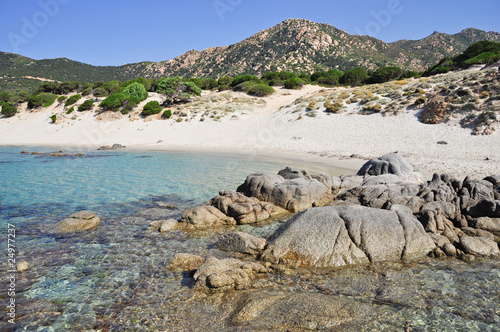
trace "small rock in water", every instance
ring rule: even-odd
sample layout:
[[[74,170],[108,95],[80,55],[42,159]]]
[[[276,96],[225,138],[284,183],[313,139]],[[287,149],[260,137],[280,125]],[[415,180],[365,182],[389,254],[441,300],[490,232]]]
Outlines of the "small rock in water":
[[[80,211],[60,221],[56,224],[56,228],[57,232],[62,233],[79,232],[93,229],[97,227],[100,223],[100,218],[92,212],[88,211]]]
[[[179,271],[192,271],[197,269],[203,264],[204,260],[201,256],[194,255],[186,253],[179,253],[174,256],[174,259],[170,263],[168,267],[170,270]]]
[[[178,225],[178,221],[174,219],[170,219],[163,221],[160,226],[159,229],[160,232],[168,232],[174,230]]]
[[[449,143],[445,141],[438,141],[437,144],[443,145],[447,145]]]
[[[28,262],[24,261],[17,263],[17,271],[22,273],[23,272],[27,270],[28,268]]]
[[[25,150],[24,150],[20,152],[22,153],[20,154],[29,154],[29,151]]]

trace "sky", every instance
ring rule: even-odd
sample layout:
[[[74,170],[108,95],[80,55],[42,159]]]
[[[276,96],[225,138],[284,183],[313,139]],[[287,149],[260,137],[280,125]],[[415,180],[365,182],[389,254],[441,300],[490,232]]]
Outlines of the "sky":
[[[353,0],[348,1],[342,0],[191,0],[187,1],[149,0],[136,1],[126,0],[117,1],[113,0],[24,0],[20,1],[0,0],[0,51],[20,54],[35,59],[42,59],[63,57],[94,65],[105,66],[147,61],[161,61],[171,59],[193,49],[202,50],[210,47],[231,45],[290,18],[300,18],[319,23],[327,23],[351,34],[369,35],[387,42],[403,39],[421,39],[436,31],[453,34],[470,27],[488,31],[500,31],[500,0],[462,0],[373,0],[369,1]]]

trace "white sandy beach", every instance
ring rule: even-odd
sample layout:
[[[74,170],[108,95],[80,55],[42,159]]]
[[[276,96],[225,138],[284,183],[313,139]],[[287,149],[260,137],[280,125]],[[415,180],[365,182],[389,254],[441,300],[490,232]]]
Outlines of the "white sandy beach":
[[[136,115],[119,117],[115,120],[96,121],[96,112],[75,112],[62,124],[52,124],[49,116],[53,114],[65,114],[63,107],[51,107],[36,111],[23,111],[12,118],[0,118],[0,145],[33,146],[41,145],[87,149],[119,143],[133,149],[168,150],[231,151],[238,153],[256,153],[272,157],[299,159],[335,164],[341,167],[356,169],[370,158],[397,151],[405,157],[416,167],[427,172],[448,172],[458,176],[470,175],[480,177],[500,172],[500,135],[497,130],[493,135],[473,136],[470,130],[447,124],[427,125],[418,121],[415,111],[409,111],[398,116],[366,115],[347,113],[327,115],[321,111],[317,117],[304,117],[298,120],[296,114],[286,111],[294,108],[290,105],[298,98],[311,96],[324,88],[306,85],[302,90],[290,90],[278,89],[274,95],[263,98],[267,104],[237,114],[237,119],[225,117],[217,121],[209,118],[202,122],[196,117],[189,121],[177,122],[172,119],[142,119]],[[209,95],[217,96],[225,92],[210,92]],[[445,140],[448,144],[436,144]]]

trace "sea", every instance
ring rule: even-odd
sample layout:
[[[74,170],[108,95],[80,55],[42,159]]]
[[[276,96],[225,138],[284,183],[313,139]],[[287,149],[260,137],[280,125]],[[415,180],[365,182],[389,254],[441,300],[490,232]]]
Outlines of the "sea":
[[[159,218],[179,218],[183,210],[203,204],[223,190],[235,190],[250,173],[276,173],[283,167],[308,168],[307,162],[259,156],[255,154],[115,150],[101,151],[62,149],[55,147],[0,147],[0,206],[2,263],[0,327],[1,331],[161,331],[252,330],[252,323],[243,327],[231,323],[231,316],[217,295],[202,294],[194,288],[190,273],[170,271],[167,267],[176,253],[184,252],[203,256],[234,257],[216,248],[217,235],[228,230],[217,230],[190,234],[179,231],[161,233],[149,227],[150,222]],[[338,287],[337,278],[345,278],[345,271],[323,271],[317,274],[306,272],[307,276],[271,274],[267,280],[282,292],[315,292],[370,303],[381,313],[379,318],[359,326],[359,330],[464,331],[500,331],[500,265],[498,260],[487,260],[472,262],[426,260],[406,266],[396,265],[379,266],[373,270],[353,269],[348,273],[357,273],[354,279],[373,273],[391,274],[395,288],[386,285],[390,291],[403,293],[382,297],[376,291]],[[59,235],[54,228],[58,221],[80,210],[90,210],[101,218],[102,223],[95,231]],[[238,230],[265,237],[278,228],[286,219],[267,224],[238,226]],[[234,301],[234,310],[240,306],[244,292],[235,292],[229,302]],[[341,170],[326,165],[322,169],[332,175],[340,175]],[[17,263],[28,262],[28,269],[23,272],[15,272]]]

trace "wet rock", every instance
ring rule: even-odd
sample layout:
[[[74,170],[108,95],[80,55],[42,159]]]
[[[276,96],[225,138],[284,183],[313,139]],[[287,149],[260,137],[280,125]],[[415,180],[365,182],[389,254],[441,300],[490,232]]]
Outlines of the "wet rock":
[[[460,239],[460,244],[464,252],[471,255],[478,256],[496,256],[500,255],[500,252],[497,243],[491,240],[487,239],[483,237],[478,237],[462,236]]]
[[[361,206],[352,205],[348,206],[324,207],[310,209],[299,214],[283,225],[268,239],[268,247],[262,255],[264,261],[288,265],[303,266],[326,267],[361,264],[372,262],[419,258],[428,254],[435,246],[432,240],[408,208],[398,205],[393,206],[390,211],[370,208]]]
[[[221,191],[218,196],[212,199],[208,204],[213,206],[220,210],[223,213],[235,219],[238,224],[246,224],[259,222],[280,215],[286,214],[288,212],[282,208],[267,202],[262,202],[254,197],[248,197],[240,193],[232,191]]]
[[[56,225],[56,231],[60,233],[80,232],[90,230],[96,228],[100,223],[100,218],[92,212],[88,211],[80,211],[60,221]]]
[[[126,148],[125,146],[121,144],[116,143],[111,146],[107,145],[99,147],[97,150],[113,150]]]
[[[291,212],[298,212],[316,206],[324,205],[327,202],[332,200],[334,196],[333,192],[336,188],[328,187],[329,184],[335,185],[340,183],[340,180],[334,179],[327,175],[316,176],[316,178],[309,175],[304,171],[295,171],[289,168],[280,171],[281,175],[259,174],[253,174],[248,176],[243,184],[238,187],[237,191],[249,197],[255,197],[261,201],[268,202],[283,208]]]
[[[258,274],[267,273],[267,268],[261,264],[256,262],[244,262],[234,258],[220,259],[210,256],[204,262],[197,270],[193,277],[196,282],[196,287],[221,290],[238,289],[244,289],[251,288],[252,281]]]
[[[377,315],[377,308],[353,299],[330,296],[317,293],[291,293],[271,291],[252,293],[232,320],[232,324],[243,325],[253,330],[267,330],[271,331],[284,330],[294,331],[313,330],[336,330],[343,328],[347,331],[351,329],[357,330],[373,317]]]
[[[197,269],[203,264],[204,260],[201,256],[194,255],[186,253],[179,253],[174,256],[172,261],[168,264],[168,269],[176,271],[192,271]]]
[[[385,174],[393,174],[399,177],[402,177],[406,175],[410,175],[414,171],[413,168],[409,162],[401,156],[397,154],[391,153],[392,154],[387,154],[381,157],[370,160],[361,167],[357,174],[358,176],[362,176],[367,175],[373,176]]]
[[[27,261],[22,261],[18,263],[16,267],[17,271],[21,273],[25,272],[28,268],[29,266]]]
[[[253,236],[249,234],[242,232],[234,232],[221,235],[218,240],[218,248],[225,250],[232,251],[254,255],[260,254],[264,249],[268,242],[265,239]]]
[[[173,219],[169,219],[162,222],[158,229],[161,232],[168,232],[174,230],[178,227],[179,224],[177,220]]]
[[[228,217],[215,207],[211,206],[200,206],[187,210],[182,214],[181,221],[186,223],[188,227],[198,229],[204,229],[216,226],[229,225],[236,225],[236,221],[232,217]]]

